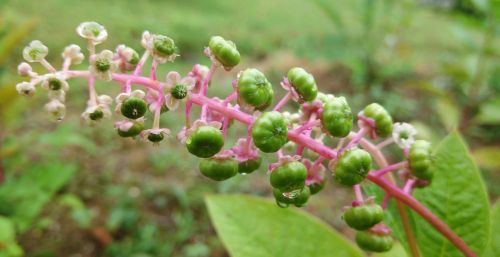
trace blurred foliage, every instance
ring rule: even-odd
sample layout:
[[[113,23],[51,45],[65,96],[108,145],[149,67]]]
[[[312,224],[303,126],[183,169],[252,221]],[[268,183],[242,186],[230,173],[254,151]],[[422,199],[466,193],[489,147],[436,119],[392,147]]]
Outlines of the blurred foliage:
[[[33,39],[40,39],[50,48],[49,61],[58,66],[61,62],[59,52],[67,45],[73,43],[84,44],[74,31],[78,23],[87,20],[95,20],[105,25],[111,35],[103,47],[112,49],[121,42],[140,50],[140,37],[143,30],[167,34],[176,40],[181,52],[176,64],[162,65],[159,70],[160,75],[174,68],[185,74],[195,62],[209,63],[201,52],[210,36],[217,34],[234,40],[243,55],[241,67],[254,66],[263,69],[276,86],[289,67],[301,65],[315,74],[322,91],[348,96],[355,111],[376,100],[386,106],[398,121],[410,121],[419,129],[419,137],[438,142],[452,129],[459,129],[470,144],[486,179],[492,197],[500,196],[500,169],[498,161],[500,142],[500,83],[499,0],[349,0],[278,0],[274,1],[176,0],[163,1],[153,0],[68,1],[62,0],[28,1],[0,1],[0,167],[5,170],[5,182],[0,188],[0,242],[13,252],[6,256],[21,256],[23,248],[27,256],[185,256],[190,257],[227,256],[210,223],[202,201],[204,194],[214,192],[235,192],[256,195],[270,195],[265,172],[216,184],[199,176],[196,163],[179,144],[173,141],[156,148],[144,143],[117,138],[110,120],[93,128],[80,127],[78,118],[85,105],[83,81],[72,80],[68,100],[68,119],[59,125],[50,123],[42,109],[46,97],[38,95],[26,100],[18,97],[13,86],[19,79],[16,73],[23,46]],[[327,186],[325,192],[312,199],[307,209],[350,237],[352,230],[346,230],[338,210],[350,200],[344,189]],[[227,95],[232,76],[217,74],[211,90]],[[161,122],[175,131],[180,130],[180,113],[168,113]],[[98,92],[113,92],[107,83],[97,82]],[[40,67],[34,65],[34,70],[41,73]]]

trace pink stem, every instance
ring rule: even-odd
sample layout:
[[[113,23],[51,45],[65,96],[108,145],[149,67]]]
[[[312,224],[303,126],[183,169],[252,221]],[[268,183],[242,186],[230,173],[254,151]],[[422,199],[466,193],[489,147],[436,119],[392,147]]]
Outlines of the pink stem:
[[[363,127],[352,137],[350,142],[340,151],[343,152],[358,144],[359,142],[364,136],[368,130],[367,129]]]
[[[158,65],[158,62],[155,60],[153,60],[151,66],[150,74],[150,78],[153,80],[157,80],[156,73]]]
[[[412,189],[415,184],[416,180],[412,179],[408,179],[404,186],[403,191],[404,192],[407,194],[411,194]]]
[[[477,255],[466,245],[464,241],[453,232],[449,227],[422,204],[410,195],[405,193],[395,185],[384,178],[369,173],[367,179],[375,183],[400,202],[405,204],[420,215],[451,242],[468,257],[477,257]],[[252,116],[236,109],[231,107],[227,107],[218,102],[199,94],[193,94],[190,100],[199,105],[204,105],[224,115],[248,125],[252,124],[253,120]],[[289,130],[288,135],[289,140],[293,141],[300,146],[305,146],[328,159],[334,159],[338,156],[336,151],[309,137]],[[117,81],[129,81],[143,85],[148,88],[156,90],[161,90],[162,83],[144,77],[122,74],[113,74],[113,79]],[[364,139],[360,139],[360,144],[368,151],[372,154],[379,164],[379,166],[387,166],[384,156],[377,147]],[[67,74],[73,77],[84,77],[89,78],[91,74],[87,71],[68,71]]]
[[[389,138],[383,141],[376,145],[377,148],[380,149],[381,149],[393,143],[394,143],[394,141],[392,137],[390,138]]]
[[[371,171],[371,173],[375,176],[382,176],[390,172],[403,168],[407,166],[407,161],[404,161],[400,162],[386,166],[378,170]]]
[[[389,201],[391,199],[391,195],[387,193],[384,196],[381,206],[384,209],[386,209]]]
[[[287,92],[287,93],[276,105],[273,110],[275,111],[279,111],[292,97],[292,93],[291,92]]]
[[[218,66],[217,65],[212,63],[212,64],[209,71],[207,75],[203,80],[202,82],[200,94],[204,96],[206,96],[207,91],[209,82],[212,78],[212,77],[216,70]]]
[[[95,105],[99,104],[97,102],[97,96],[95,88],[95,79],[94,77],[90,77],[88,80],[88,86],[90,102]]]
[[[124,88],[126,93],[130,93],[131,91],[131,83],[132,85],[134,81],[132,79],[139,76],[142,70],[142,68],[149,57],[149,51],[145,51],[139,62],[136,67],[133,73],[133,74],[129,80],[127,80]],[[113,75],[115,75],[114,73]],[[124,73],[123,75],[125,75]],[[142,84],[141,82],[140,84]]]
[[[49,71],[49,72],[54,73],[57,71],[46,59],[42,59],[41,61],[40,59],[40,64]]]
[[[193,103],[189,98],[186,102],[185,115],[185,126],[188,128],[190,128],[191,124],[190,119],[190,114]]]
[[[355,192],[356,200],[361,203],[362,202],[364,201],[362,192],[361,187],[359,184],[357,184],[353,186],[354,192]]]
[[[463,240],[459,237],[442,221],[417,200],[410,195],[404,192],[393,184],[387,181],[381,177],[373,176],[372,174],[368,174],[368,179],[382,188],[387,192],[400,201],[405,204],[416,212],[426,220],[430,224],[437,230],[442,234],[461,251],[468,257],[478,257],[467,245]]]

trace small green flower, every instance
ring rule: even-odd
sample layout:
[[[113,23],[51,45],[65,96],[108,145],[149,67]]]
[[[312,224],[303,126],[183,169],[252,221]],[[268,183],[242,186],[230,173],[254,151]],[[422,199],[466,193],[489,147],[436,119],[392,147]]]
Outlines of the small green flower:
[[[164,63],[168,61],[174,61],[177,56],[178,56],[177,51],[177,47],[175,44],[174,40],[166,36],[157,34],[152,34],[147,31],[143,33],[141,44],[142,42],[142,46],[150,52],[155,60],[160,63]]]
[[[23,49],[23,58],[28,62],[39,62],[43,60],[47,55],[48,53],[48,49],[42,42],[38,40],[33,40],[28,46]]]
[[[108,50],[103,50],[103,51],[96,55],[91,61],[90,72],[96,77],[105,81],[110,81],[112,78],[112,73],[116,71],[117,67],[117,63],[113,61],[114,53]]]
[[[83,22],[78,26],[76,30],[79,36],[86,39],[91,40],[91,42],[95,45],[99,44],[105,41],[106,40],[108,35],[106,29],[100,24],[96,22]]]

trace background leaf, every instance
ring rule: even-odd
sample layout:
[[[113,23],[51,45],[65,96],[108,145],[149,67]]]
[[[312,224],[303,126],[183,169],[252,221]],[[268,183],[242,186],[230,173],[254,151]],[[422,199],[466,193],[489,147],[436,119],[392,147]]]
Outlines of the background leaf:
[[[491,235],[491,239],[486,251],[483,257],[497,257],[500,253],[500,201],[497,201],[491,212],[491,230],[492,234]]]
[[[475,149],[472,153],[478,165],[483,168],[490,169],[500,169],[500,158],[498,158],[500,155],[500,146],[492,146],[488,147],[483,147]]]
[[[16,236],[16,232],[14,224],[6,217],[0,216],[0,257],[15,257],[23,255],[23,251],[21,247],[17,244],[15,236]]]
[[[284,209],[277,207],[274,202],[246,196],[235,196],[226,195],[222,196],[206,196],[206,202],[213,224],[232,257],[279,257],[283,256],[292,257],[296,256],[321,257],[333,256],[338,257],[348,257],[363,256],[360,250],[318,219],[303,212],[292,209]]]
[[[424,189],[415,191],[415,196],[435,214],[444,221],[479,255],[483,252],[489,238],[490,223],[489,202],[485,187],[478,170],[468,151],[467,147],[458,133],[454,132],[445,138],[436,149],[434,170],[435,176],[430,186]],[[440,234],[423,219],[414,215],[417,226],[416,236],[423,256],[430,257],[444,257],[463,256],[449,241]]]

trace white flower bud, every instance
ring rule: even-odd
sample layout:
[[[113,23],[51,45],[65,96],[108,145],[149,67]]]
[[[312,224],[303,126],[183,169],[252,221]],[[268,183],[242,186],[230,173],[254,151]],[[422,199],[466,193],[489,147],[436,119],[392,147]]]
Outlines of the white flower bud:
[[[24,62],[23,62],[19,64],[17,68],[18,70],[18,74],[21,76],[27,77],[31,75],[32,73],[32,68],[28,63]]]
[[[33,40],[28,46],[23,49],[23,58],[28,62],[38,62],[42,60],[46,57],[48,53],[48,49],[42,42],[38,40]]]
[[[410,124],[406,123],[395,123],[393,128],[393,132],[392,134],[393,140],[397,143],[400,148],[405,149],[410,148],[410,147],[415,141],[415,136],[417,133],[416,129]]]
[[[83,38],[91,40],[94,45],[100,44],[106,40],[108,35],[106,30],[103,26],[98,23],[94,22],[83,22],[78,26],[76,30],[79,36]]]
[[[34,95],[35,91],[35,87],[32,83],[26,82],[21,82],[16,85],[16,89],[19,94],[27,96],[31,96]]]
[[[52,100],[57,100],[61,102],[61,103],[65,102],[65,96],[66,94],[64,90],[49,90],[48,94],[48,98]]]
[[[65,59],[69,58],[70,59],[72,64],[79,64],[83,61],[85,57],[83,53],[81,53],[81,48],[77,45],[73,44],[68,46],[63,50],[62,57]]]
[[[63,119],[65,115],[66,111],[66,109],[65,105],[58,100],[52,100],[44,106],[47,112],[57,121],[59,121]]]

